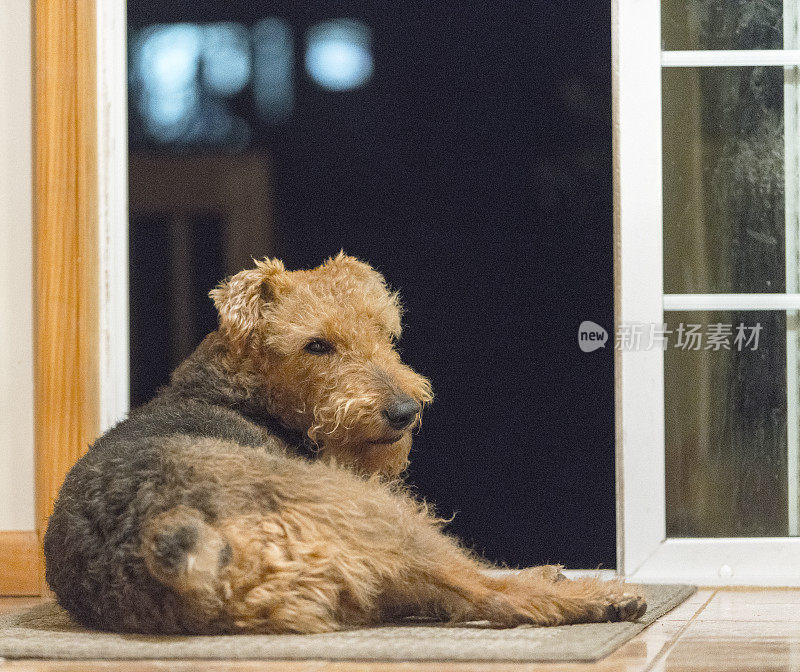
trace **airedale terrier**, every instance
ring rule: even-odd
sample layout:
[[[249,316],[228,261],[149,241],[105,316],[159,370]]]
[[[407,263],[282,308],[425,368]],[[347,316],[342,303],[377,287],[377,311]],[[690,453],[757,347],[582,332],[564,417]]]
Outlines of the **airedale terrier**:
[[[644,613],[645,602],[618,582],[564,580],[557,566],[540,567],[498,577],[486,572],[491,565],[473,556],[443,532],[443,524],[395,478],[404,470],[423,406],[432,399],[429,381],[402,363],[394,345],[402,330],[399,296],[388,289],[383,277],[365,263],[341,254],[314,269],[288,272],[279,260],[265,260],[227,280],[211,293],[219,313],[219,326],[173,374],[170,382],[155,398],[97,440],[71,470],[61,490],[44,541],[48,582],[61,605],[81,624],[107,630],[146,633],[313,633],[371,624],[411,615],[456,621],[484,621],[502,627],[636,619]]]

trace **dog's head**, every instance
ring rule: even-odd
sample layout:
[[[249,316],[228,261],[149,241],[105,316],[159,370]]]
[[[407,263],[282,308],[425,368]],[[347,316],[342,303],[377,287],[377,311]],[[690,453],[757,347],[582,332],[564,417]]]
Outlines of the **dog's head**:
[[[251,373],[252,395],[261,395],[265,406],[288,427],[306,433],[324,455],[360,471],[399,474],[407,464],[412,430],[418,426],[424,405],[433,399],[429,381],[404,364],[394,346],[401,333],[401,309],[397,293],[389,291],[382,275],[366,264],[342,253],[311,270],[287,271],[280,260],[257,261],[255,268],[238,273],[210,292],[220,315],[220,332],[241,364]]]

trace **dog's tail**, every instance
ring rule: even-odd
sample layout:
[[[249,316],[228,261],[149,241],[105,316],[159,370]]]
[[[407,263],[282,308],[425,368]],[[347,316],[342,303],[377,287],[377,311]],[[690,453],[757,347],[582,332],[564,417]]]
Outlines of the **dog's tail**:
[[[206,522],[201,512],[190,507],[180,505],[155,516],[145,523],[142,536],[142,552],[146,565],[153,577],[186,598],[198,602],[220,604],[230,590],[222,579],[223,569],[230,563],[232,554],[231,546],[213,526]]]

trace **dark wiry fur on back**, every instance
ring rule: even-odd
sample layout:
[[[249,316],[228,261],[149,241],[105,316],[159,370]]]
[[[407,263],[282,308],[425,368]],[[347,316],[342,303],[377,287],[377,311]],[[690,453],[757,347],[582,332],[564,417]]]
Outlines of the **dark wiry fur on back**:
[[[140,529],[145,518],[184,504],[199,510],[212,522],[218,517],[222,494],[220,484],[190,480],[192,466],[163,456],[164,437],[212,437],[259,449],[281,456],[301,447],[290,445],[232,408],[242,402],[232,399],[220,372],[202,356],[214,343],[213,337],[175,373],[173,383],[149,403],[133,411],[129,418],[98,439],[65,479],[44,540],[47,563],[47,580],[60,602],[82,625],[122,631],[142,631],[151,622],[154,631],[165,631],[165,624],[173,624],[175,633],[197,630],[192,611],[185,610],[176,594],[154,579],[146,567],[140,551]],[[262,490],[252,492],[253,509],[274,507],[270,493]]]

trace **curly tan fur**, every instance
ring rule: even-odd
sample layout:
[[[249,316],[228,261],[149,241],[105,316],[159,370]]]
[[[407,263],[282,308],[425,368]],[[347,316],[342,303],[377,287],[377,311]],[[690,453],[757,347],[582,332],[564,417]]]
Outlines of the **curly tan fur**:
[[[558,567],[535,568],[497,578],[486,573],[490,566],[466,551],[443,531],[444,524],[394,478],[406,467],[413,433],[432,394],[428,381],[402,363],[393,345],[401,330],[400,302],[379,273],[356,259],[340,254],[316,269],[288,272],[280,261],[266,260],[230,278],[211,293],[220,315],[220,326],[174,373],[171,382],[156,398],[100,438],[68,474],[44,539],[48,580],[62,605],[82,624],[119,631],[173,633],[253,632],[323,632],[415,615],[456,621],[484,620],[502,628],[527,623],[542,625],[637,618],[644,612],[644,602],[618,582],[564,581]]]
[[[401,334],[399,295],[389,292],[382,276],[363,262],[341,254],[315,269],[287,272],[279,260],[258,262],[255,269],[242,271],[210,293],[220,314],[220,331],[231,345],[228,367],[250,375],[251,394],[264,397],[271,410],[288,427],[306,433],[323,454],[368,472],[398,474],[405,468],[411,445],[411,428],[401,434],[388,428],[381,413],[386,399],[402,392],[424,404],[433,399],[429,382],[403,364],[392,344]],[[333,344],[336,349],[329,357],[309,357],[303,346],[316,337]]]

